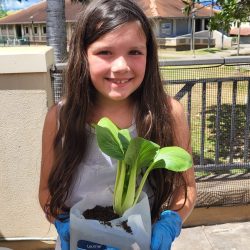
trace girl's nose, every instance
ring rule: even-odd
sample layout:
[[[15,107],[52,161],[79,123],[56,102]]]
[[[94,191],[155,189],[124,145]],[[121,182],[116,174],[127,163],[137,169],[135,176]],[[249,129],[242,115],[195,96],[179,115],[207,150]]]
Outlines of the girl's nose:
[[[117,58],[112,62],[111,69],[112,72],[127,72],[129,70],[129,66],[128,66],[127,62],[124,57],[120,57],[118,58]]]

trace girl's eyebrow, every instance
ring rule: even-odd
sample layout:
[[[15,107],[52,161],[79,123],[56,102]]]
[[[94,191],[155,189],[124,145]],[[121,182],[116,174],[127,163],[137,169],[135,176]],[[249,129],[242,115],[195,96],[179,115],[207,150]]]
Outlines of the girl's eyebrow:
[[[95,50],[100,50],[98,49],[105,50],[110,50],[115,48],[112,46],[106,46],[98,45],[94,45],[93,48]],[[138,46],[134,46],[129,48],[129,50],[137,50],[137,49],[141,50],[145,50],[146,48],[146,46],[144,45],[140,45]]]
[[[129,49],[146,49],[146,46],[145,45],[141,45],[139,46],[134,46]]]
[[[96,49],[107,49],[107,50],[112,48],[112,46],[98,45],[93,45],[93,48]]]

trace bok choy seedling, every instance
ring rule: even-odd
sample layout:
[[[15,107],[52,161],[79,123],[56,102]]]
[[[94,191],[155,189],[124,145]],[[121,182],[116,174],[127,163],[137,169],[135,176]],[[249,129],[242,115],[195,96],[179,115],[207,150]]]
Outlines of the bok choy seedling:
[[[192,158],[190,154],[182,148],[174,146],[160,148],[158,144],[140,137],[131,138],[131,136],[128,129],[119,129],[112,121],[105,117],[104,117],[95,126],[98,145],[103,152],[113,158],[118,160],[116,179],[114,189],[113,208],[115,213],[121,216],[129,208],[135,205],[139,198],[144,185],[151,170],[159,168],[164,168],[172,171],[181,172],[186,170],[192,166]],[[141,172],[141,168],[146,168],[140,182],[139,186],[137,186],[137,178]]]

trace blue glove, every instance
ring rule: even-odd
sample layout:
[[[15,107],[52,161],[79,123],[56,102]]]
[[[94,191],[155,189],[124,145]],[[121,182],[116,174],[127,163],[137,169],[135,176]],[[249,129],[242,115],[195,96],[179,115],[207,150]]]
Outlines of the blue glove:
[[[69,214],[65,213],[59,215],[59,220],[56,219],[55,222],[55,226],[57,230],[58,234],[60,238],[61,244],[61,250],[70,250],[70,237],[69,220]]]
[[[153,226],[152,231],[151,246],[151,250],[167,250],[171,249],[172,242],[173,242],[175,238],[179,236],[181,230],[182,224],[182,220],[179,214],[176,212],[170,210],[166,210],[161,213],[160,218]]]
[[[55,220],[55,226],[57,230],[58,234],[60,238],[61,244],[61,250],[70,250],[70,234],[69,219],[69,215],[67,214],[60,214],[59,216],[59,220]],[[80,250],[82,246],[83,249],[88,249],[95,250],[93,249],[102,250],[120,250],[112,247],[106,246],[91,242],[82,240],[77,243],[79,244],[78,246]]]

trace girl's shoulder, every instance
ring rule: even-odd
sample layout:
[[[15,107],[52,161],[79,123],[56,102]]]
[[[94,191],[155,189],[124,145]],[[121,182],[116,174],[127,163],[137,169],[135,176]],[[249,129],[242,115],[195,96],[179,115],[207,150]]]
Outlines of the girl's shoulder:
[[[58,108],[57,104],[56,104],[49,108],[49,110],[47,112],[44,123],[44,129],[48,130],[55,131],[57,127],[57,118]]]
[[[184,108],[183,106],[179,101],[174,98],[170,96],[168,96],[167,99],[168,105],[169,103],[171,113],[174,119],[180,116],[183,116],[184,114]]]
[[[190,143],[190,131],[185,110],[182,104],[177,100],[172,97],[169,97],[168,101],[169,103],[173,121],[173,125],[172,125],[175,132],[175,145],[178,145],[191,152]]]
[[[55,123],[57,123],[59,119],[59,117],[60,111],[64,104],[65,104],[65,100],[62,100],[50,107],[47,113],[45,121],[48,120],[48,122]]]
[[[45,129],[47,129],[53,131],[57,131],[59,126],[59,114],[61,109],[65,102],[64,100],[63,100],[59,102],[50,107],[48,111],[47,112],[45,119],[44,125]]]

